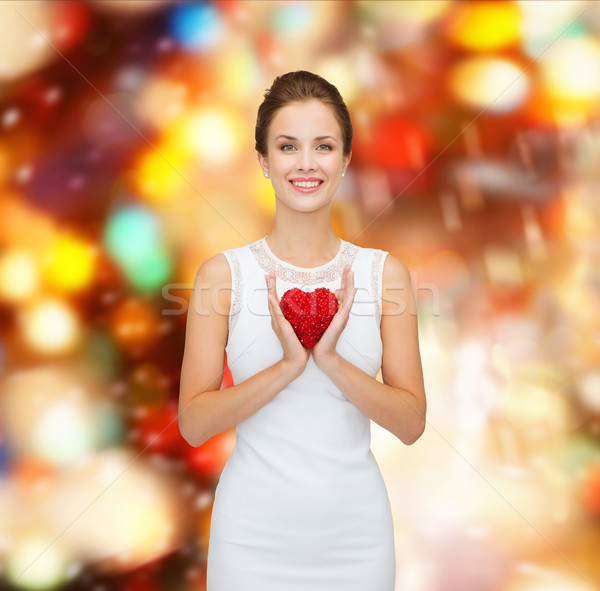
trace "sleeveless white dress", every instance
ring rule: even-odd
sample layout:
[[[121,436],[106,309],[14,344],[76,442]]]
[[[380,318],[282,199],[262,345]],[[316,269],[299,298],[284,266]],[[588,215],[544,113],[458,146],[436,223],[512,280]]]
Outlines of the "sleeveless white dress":
[[[207,561],[207,591],[394,591],[395,578],[395,554],[392,517],[386,487],[370,446],[370,421],[315,364],[311,356],[302,374],[254,414],[236,426],[236,445],[221,475],[214,496]],[[310,292],[320,286],[339,290],[344,266],[351,263],[357,290],[348,322],[335,347],[340,355],[374,378],[381,367],[382,347],[380,331],[382,274],[386,251],[359,247],[342,239],[336,258],[317,268],[298,268],[274,256],[264,238],[244,246],[223,251],[231,267],[232,292],[226,353],[235,385],[282,359],[282,347],[271,326],[264,274],[274,270],[278,297],[294,286]]]

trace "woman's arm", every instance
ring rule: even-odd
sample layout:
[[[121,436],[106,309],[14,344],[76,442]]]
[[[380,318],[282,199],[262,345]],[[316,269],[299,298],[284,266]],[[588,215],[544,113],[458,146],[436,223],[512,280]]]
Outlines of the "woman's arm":
[[[383,346],[382,373],[383,384],[336,353],[323,356],[315,361],[350,401],[375,422],[395,435],[406,444],[412,444],[422,435],[425,426],[426,402],[418,341],[416,307],[409,273],[403,262],[389,254],[384,264],[383,277],[383,295],[381,330]]]
[[[231,272],[224,254],[219,253],[203,263],[197,273],[189,303],[179,397],[179,427],[183,437],[193,446],[200,446],[211,437],[236,425],[253,414],[273,398],[304,370],[304,366],[296,360],[284,357],[279,361],[237,385],[221,390],[228,330],[228,317],[231,295]]]

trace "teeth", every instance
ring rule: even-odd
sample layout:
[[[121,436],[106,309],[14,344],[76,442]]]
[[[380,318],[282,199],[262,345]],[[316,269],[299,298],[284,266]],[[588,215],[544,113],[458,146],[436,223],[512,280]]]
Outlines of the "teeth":
[[[294,185],[303,188],[313,188],[319,185],[321,181],[292,181]]]

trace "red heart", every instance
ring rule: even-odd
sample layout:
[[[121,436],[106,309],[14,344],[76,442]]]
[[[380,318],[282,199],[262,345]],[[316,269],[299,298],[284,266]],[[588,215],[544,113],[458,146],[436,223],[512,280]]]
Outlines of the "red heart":
[[[320,287],[311,292],[306,292],[298,288],[293,288],[286,291],[280,300],[280,306],[284,316],[290,323],[303,346],[308,349],[312,348],[319,340],[331,322],[338,309],[338,302],[335,294],[328,289]]]

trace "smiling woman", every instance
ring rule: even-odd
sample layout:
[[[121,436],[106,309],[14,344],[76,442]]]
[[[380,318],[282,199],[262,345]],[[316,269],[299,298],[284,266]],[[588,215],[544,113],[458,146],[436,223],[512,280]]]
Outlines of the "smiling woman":
[[[323,207],[329,208],[332,200],[339,186],[341,176],[350,162],[351,154],[344,154],[341,130],[330,107],[316,99],[304,102],[292,103],[278,110],[272,119],[267,136],[266,154],[258,153],[259,162],[264,171],[270,176],[275,194],[276,202],[276,210],[280,216],[292,214],[297,210],[308,212]],[[308,194],[314,195],[315,199],[307,200],[301,196]],[[291,208],[289,214],[283,213],[285,208]]]
[[[329,208],[351,158],[352,127],[348,111],[336,88],[314,73],[299,71],[277,77],[259,109],[255,135],[258,160],[265,177],[270,177],[276,203],[276,219],[270,234],[241,247],[224,251],[203,262],[198,272],[189,310],[180,392],[179,423],[186,441],[197,447],[214,435],[236,426],[236,445],[219,479],[212,512],[207,567],[207,591],[285,591],[394,591],[395,563],[393,522],[386,487],[369,445],[371,419],[410,445],[424,432],[426,404],[409,272],[400,261],[385,251],[357,246],[334,235]],[[226,353],[234,385],[220,391]],[[227,317],[214,310],[216,301],[230,311]],[[383,382],[375,379],[381,368]]]
[[[310,100],[316,100],[329,107],[337,121],[343,140],[343,151],[345,155],[350,154],[353,134],[351,119],[347,108],[341,96],[336,88],[322,78],[308,72],[300,71],[286,74],[277,78],[265,96],[265,99],[258,110],[255,132],[255,149],[260,154],[267,154],[267,138],[270,125],[275,114],[282,108],[293,103],[301,103]]]

